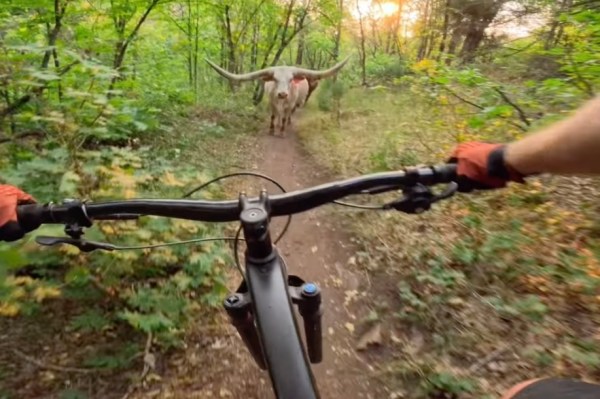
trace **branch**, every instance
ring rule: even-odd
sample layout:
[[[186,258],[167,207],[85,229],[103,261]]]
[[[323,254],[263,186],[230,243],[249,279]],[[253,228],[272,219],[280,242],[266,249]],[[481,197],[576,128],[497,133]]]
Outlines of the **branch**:
[[[173,22],[175,26],[181,30],[186,36],[189,36],[189,32],[182,26],[178,23],[176,19],[167,12],[162,14],[165,15]]]
[[[442,88],[448,92],[450,94],[461,101],[472,106],[481,110],[485,109],[484,107],[469,100],[462,97],[452,90],[448,88],[443,86]]]
[[[48,86],[46,83],[45,85],[36,88],[29,93],[24,95],[11,104],[5,108],[0,110],[0,119],[1,119],[16,112],[20,108],[29,102],[33,97],[41,94]],[[60,71],[58,73],[59,76],[61,76],[68,72],[72,67],[79,63],[79,61],[75,61],[70,64],[66,66]]]
[[[527,116],[523,110],[514,102],[500,89],[494,86],[493,90],[497,92],[502,98],[505,102],[514,108],[517,112],[519,116],[519,118],[525,125],[530,126],[531,124]]]
[[[595,94],[594,90],[592,86],[582,75],[578,67],[573,58],[572,50],[572,46],[568,46],[567,56],[570,63],[572,67],[578,82],[579,82],[584,86],[579,88],[584,91],[590,98],[594,98]]]
[[[242,36],[249,25],[249,22],[254,20],[255,17],[258,12],[266,0],[261,0],[261,1],[255,9],[254,9],[249,18],[244,21],[244,24],[240,30],[234,42],[237,45]]]
[[[33,357],[27,355],[17,349],[13,349],[13,353],[18,357],[40,368],[54,371],[63,372],[86,373],[95,373],[101,370],[83,368],[67,367],[49,364],[45,364]]]
[[[64,5],[61,10],[60,0],[54,0],[55,25],[52,29],[48,31],[48,46],[52,48],[45,51],[41,66],[41,69],[46,69],[49,63],[53,48],[55,46],[57,38],[62,27],[62,20],[65,14],[66,10],[69,0],[65,1]],[[48,26],[49,29],[49,23]]]
[[[484,110],[486,108],[482,106],[462,97],[450,89],[442,86],[443,89],[456,98],[463,102],[476,108],[480,110]],[[524,132],[526,132],[527,128],[517,123],[507,120],[507,123],[515,127]],[[508,118],[502,117],[503,119],[507,119]]]
[[[46,136],[46,132],[36,131],[26,131],[28,132],[23,132],[15,135],[12,137],[0,137],[0,144],[1,144],[24,138],[33,137],[42,138]]]
[[[147,376],[149,372],[155,369],[156,365],[156,360],[155,355],[151,353],[152,341],[153,337],[152,332],[148,332],[146,342],[145,348],[143,354],[143,369],[138,380],[133,384],[129,387],[127,391],[121,399],[128,399],[135,391],[139,387],[143,385]]]
[[[17,110],[26,104],[30,101],[33,95],[33,93],[28,93],[17,100],[0,111],[0,119],[1,119],[16,112]],[[34,91],[35,92],[38,90]]]
[[[532,47],[537,44],[540,40],[541,39],[536,39],[536,40],[520,49],[516,49],[511,47],[505,46],[503,47],[505,48],[513,51],[512,53],[505,55],[501,56],[504,57],[509,57],[524,51]]]
[[[122,45],[120,51],[119,58],[122,62],[126,51],[129,45],[133,40],[137,34],[142,25],[148,17],[150,13],[159,2],[161,0],[153,0],[148,6],[141,18],[138,20],[137,24],[125,40]],[[116,66],[120,68],[120,65]]]
[[[486,365],[492,361],[503,355],[511,349],[503,346],[495,350],[475,363],[470,366],[468,370],[470,373],[474,373],[478,371],[482,367]]]

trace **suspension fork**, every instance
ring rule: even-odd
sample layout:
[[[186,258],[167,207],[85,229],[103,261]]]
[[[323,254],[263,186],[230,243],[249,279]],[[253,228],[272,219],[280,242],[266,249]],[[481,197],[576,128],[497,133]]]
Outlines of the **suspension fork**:
[[[246,271],[245,280],[234,294],[230,295],[224,302],[225,308],[233,324],[259,367],[268,369],[278,398],[319,398],[308,360],[317,364],[322,358],[321,316],[322,312],[320,289],[314,284],[306,283],[297,276],[288,276],[284,263],[271,241],[269,229],[269,206],[267,193],[262,191],[258,202],[250,203],[242,193],[240,197],[240,218],[247,246],[246,253]],[[307,341],[308,359],[303,348],[292,305],[298,304],[300,313],[304,321],[304,328]]]

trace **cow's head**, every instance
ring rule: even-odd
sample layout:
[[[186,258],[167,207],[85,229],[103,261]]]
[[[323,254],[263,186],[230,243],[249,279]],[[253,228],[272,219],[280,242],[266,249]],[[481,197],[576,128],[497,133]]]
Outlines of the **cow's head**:
[[[304,79],[308,79],[310,81],[314,81],[334,75],[347,63],[350,57],[347,58],[327,70],[318,71],[290,66],[281,66],[271,67],[244,74],[235,74],[225,70],[207,59],[206,62],[222,76],[233,81],[239,82],[260,79],[267,81],[273,81],[275,86],[274,91],[278,98],[284,99],[288,97],[291,85]]]

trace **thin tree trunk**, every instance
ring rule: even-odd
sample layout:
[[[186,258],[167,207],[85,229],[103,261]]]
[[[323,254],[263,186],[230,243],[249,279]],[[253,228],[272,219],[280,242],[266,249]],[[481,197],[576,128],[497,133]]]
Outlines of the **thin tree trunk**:
[[[124,39],[124,30],[126,25],[126,21],[122,21],[122,25],[117,28],[122,30],[118,33],[122,36],[117,43],[115,49],[115,53],[113,63],[113,68],[118,72],[121,68],[123,64],[128,47],[138,34],[139,30],[151,12],[156,6],[160,0],[152,0],[138,21],[133,29],[128,36]],[[111,80],[108,90],[108,96],[111,97],[111,93],[120,77],[115,75]]]
[[[341,38],[343,23],[343,19],[344,5],[343,0],[339,0],[338,4],[340,16],[337,22],[335,36],[334,41],[333,58],[333,62],[337,63],[340,54]],[[335,118],[336,122],[339,126],[341,122],[341,109],[340,98],[334,96],[334,110]],[[318,84],[314,83],[315,84],[309,84],[309,91],[306,102],[310,96],[316,88]],[[332,90],[336,88],[333,87],[337,84],[337,73],[332,77]]]
[[[444,13],[442,31],[442,35],[439,48],[439,52],[436,59],[440,61],[443,55],[446,48],[446,43],[448,34],[449,24],[449,17],[451,2],[451,0],[446,0],[444,9]]]
[[[303,30],[299,35],[298,40],[295,64],[299,66],[303,64],[304,53],[305,45],[305,31]]]
[[[421,60],[425,57],[427,48],[427,44],[429,36],[430,25],[431,5],[431,0],[426,0],[424,7],[424,11],[423,16],[424,26],[423,31],[421,34],[420,43],[417,54],[417,61]]]
[[[478,5],[472,5],[461,11],[466,15],[468,20],[465,37],[460,55],[463,63],[471,61],[475,56],[476,52],[484,38],[486,30],[494,19],[502,7],[508,0],[490,0],[484,3],[485,7]]]
[[[356,6],[358,13],[359,17],[360,39],[360,54],[361,74],[361,84],[366,87],[367,86],[366,73],[366,58],[365,39],[365,35],[363,23],[363,16],[359,6],[358,0]]]

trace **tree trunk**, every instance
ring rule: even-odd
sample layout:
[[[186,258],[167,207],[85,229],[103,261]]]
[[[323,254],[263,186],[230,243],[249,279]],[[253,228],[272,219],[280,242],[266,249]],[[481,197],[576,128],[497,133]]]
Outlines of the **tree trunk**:
[[[425,57],[426,53],[429,36],[430,25],[431,13],[431,0],[426,0],[424,7],[423,18],[424,25],[421,34],[420,43],[417,54],[417,61],[421,60]]]
[[[333,62],[337,63],[340,54],[341,38],[342,31],[343,25],[343,21],[344,5],[343,0],[339,0],[338,4],[339,14],[339,18],[336,25],[336,29],[334,41],[333,56]],[[341,122],[341,109],[340,98],[334,96],[333,103],[334,113],[336,122],[339,126]],[[307,101],[310,96],[317,87],[317,82],[310,84],[309,82],[309,93],[307,97]],[[337,83],[337,74],[335,74],[332,79],[333,85],[334,87]],[[332,90],[334,89],[332,86]]]
[[[361,84],[366,87],[367,86],[366,73],[366,58],[365,37],[364,26],[362,13],[360,9],[358,1],[357,0],[356,7],[358,12],[359,18],[360,37],[359,48],[359,60],[361,67]]]
[[[484,38],[485,31],[495,18],[502,6],[508,0],[490,0],[482,2],[483,4],[478,3],[472,4],[462,10],[467,16],[468,21],[464,40],[460,55],[462,62],[470,62],[475,56],[476,51]]]
[[[295,4],[295,0],[291,0],[286,10],[285,19],[284,23],[279,26],[274,37],[269,46],[265,55],[261,68],[265,68],[268,63],[268,59],[271,53],[274,48],[281,31],[279,48],[277,50],[270,64],[271,66],[275,66],[279,61],[283,53],[296,36],[305,28],[305,20],[308,14],[305,8],[294,23],[294,28],[290,31],[290,24],[293,13],[293,8]],[[264,93],[264,86],[260,84],[254,87],[253,102],[256,105],[262,101],[262,97]]]
[[[444,12],[442,30],[442,35],[440,43],[439,50],[436,60],[440,61],[445,51],[446,47],[446,43],[448,35],[449,25],[449,17],[451,2],[451,0],[446,0],[444,8]]]
[[[559,9],[559,13],[555,17],[554,21],[558,23],[554,27],[554,31],[551,38],[550,46],[548,49],[558,45],[562,38],[564,33],[564,29],[565,23],[560,21],[560,15],[571,11],[573,7],[573,0],[563,0]]]
[[[156,6],[160,0],[152,0],[142,15],[129,35],[125,38],[124,33],[127,21],[119,21],[117,28],[120,37],[115,47],[115,52],[113,60],[113,69],[115,69],[118,73],[123,64],[128,47],[138,34],[139,30],[151,12]],[[108,97],[112,96],[111,90],[112,91],[116,83],[121,77],[116,76],[111,79],[108,90]]]
[[[303,30],[299,35],[296,54],[295,65],[301,66],[303,63],[305,44],[305,31]]]

